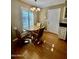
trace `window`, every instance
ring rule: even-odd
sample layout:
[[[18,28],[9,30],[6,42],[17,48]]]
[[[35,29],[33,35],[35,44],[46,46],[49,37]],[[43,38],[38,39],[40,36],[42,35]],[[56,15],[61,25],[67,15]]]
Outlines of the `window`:
[[[22,20],[23,26],[23,30],[26,30],[34,25],[34,17],[33,12],[23,9],[22,10]]]

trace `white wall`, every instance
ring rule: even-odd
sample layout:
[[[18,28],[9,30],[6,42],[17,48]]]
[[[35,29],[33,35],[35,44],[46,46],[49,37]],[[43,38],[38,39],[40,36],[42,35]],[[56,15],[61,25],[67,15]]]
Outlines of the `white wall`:
[[[58,9],[49,9],[48,12],[48,25],[47,28],[48,26],[47,30],[50,32],[54,32],[52,33],[58,34],[59,30],[59,26],[60,14],[60,8],[56,8]]]

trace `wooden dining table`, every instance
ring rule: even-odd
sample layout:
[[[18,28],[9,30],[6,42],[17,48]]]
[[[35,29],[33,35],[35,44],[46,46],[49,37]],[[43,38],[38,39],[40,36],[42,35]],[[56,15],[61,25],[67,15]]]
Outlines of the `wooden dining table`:
[[[28,27],[27,31],[34,31],[40,29],[40,26],[33,26],[29,28]]]
[[[30,27],[25,30],[24,31],[25,35],[24,33],[24,37],[26,35],[27,36],[25,32],[27,32],[27,34],[30,34],[28,35],[32,37],[33,33],[38,33],[40,31],[38,30],[44,27],[45,26],[41,27],[38,23],[37,25],[34,25]]]

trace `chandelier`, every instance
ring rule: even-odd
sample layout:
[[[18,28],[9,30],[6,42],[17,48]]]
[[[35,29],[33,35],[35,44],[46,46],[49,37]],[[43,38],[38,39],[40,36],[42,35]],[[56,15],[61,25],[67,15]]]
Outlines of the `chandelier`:
[[[35,12],[40,11],[40,8],[36,7],[32,7],[31,10],[33,11],[37,11]]]
[[[40,11],[40,8],[36,7],[32,7],[31,9],[30,7],[31,11],[37,11],[35,12]],[[37,0],[34,1],[37,2]]]

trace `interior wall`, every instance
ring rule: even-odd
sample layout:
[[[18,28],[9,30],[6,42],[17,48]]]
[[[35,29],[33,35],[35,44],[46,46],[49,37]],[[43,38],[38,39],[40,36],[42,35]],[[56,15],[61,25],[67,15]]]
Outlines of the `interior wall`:
[[[47,14],[48,16],[48,10],[60,8],[60,15],[59,20],[63,20],[63,16],[64,8],[67,4],[67,2],[57,5],[50,6],[41,10],[40,15],[40,20],[45,21],[43,20],[48,20]],[[48,22],[47,21],[47,23],[48,23]]]
[[[41,16],[39,17],[41,21],[42,20],[46,20],[47,18],[47,9],[42,9],[39,15]]]
[[[48,8],[43,8],[40,13],[40,20],[43,20],[46,15],[46,20],[47,19],[47,15],[45,14],[47,14],[48,10],[53,9],[61,8],[59,9],[61,9],[60,14],[60,20],[63,20],[63,16],[64,8],[65,7],[67,6],[67,2],[60,4],[47,7]]]
[[[46,8],[49,9],[53,9],[60,8],[61,9],[60,14],[60,20],[65,20],[63,19],[64,7],[67,7],[67,2],[60,4],[48,7]]]
[[[41,9],[41,12],[39,14],[39,21],[45,25],[47,30],[47,9]]]

